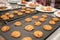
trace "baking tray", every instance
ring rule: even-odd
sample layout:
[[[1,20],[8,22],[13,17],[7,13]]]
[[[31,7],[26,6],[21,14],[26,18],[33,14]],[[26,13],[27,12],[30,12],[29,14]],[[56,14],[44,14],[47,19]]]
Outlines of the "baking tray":
[[[30,14],[23,13],[23,15],[21,16],[16,15],[14,13],[14,10],[16,10],[20,12],[21,8],[17,8],[19,9],[15,9],[7,10],[2,12],[1,10],[0,14],[1,12],[0,16],[8,12],[12,14],[14,14],[14,17],[15,18],[10,19],[7,21],[5,21],[6,23],[14,20],[19,18],[24,17],[28,15],[34,14],[38,11],[35,10],[35,12],[33,12]],[[33,8],[32,8],[30,9],[35,9]],[[27,6],[27,8],[28,8],[28,7]]]
[[[60,21],[55,24],[57,25],[51,26],[54,28],[50,31],[46,31],[43,29],[43,25],[49,24],[48,23],[51,19],[52,18],[54,17],[47,15],[48,17],[45,22],[44,22],[38,27],[34,26],[34,22],[39,20],[32,20],[32,22],[28,23],[27,23],[23,20],[28,17],[32,17],[33,15],[28,15],[28,16],[20,18],[21,19],[17,19],[13,21],[7,23],[7,26],[8,24],[11,28],[11,30],[5,33],[3,33],[0,29],[0,33],[8,40],[20,40],[25,37],[28,36],[32,37],[33,40],[45,40],[46,38],[47,37],[51,35],[60,25]],[[15,38],[11,37],[11,32],[17,30],[21,32],[22,34],[20,38]],[[44,34],[42,38],[37,38],[33,36],[33,32],[37,30],[39,30],[43,32]],[[24,30],[24,27],[29,24],[33,25],[35,29],[33,31],[29,32]],[[15,21],[19,21],[23,23],[24,24],[20,27],[16,27],[14,26],[14,22],[17,22]],[[42,17],[40,16],[44,13],[36,13],[38,14],[34,14],[34,15],[38,15],[40,19]],[[3,26],[4,26],[4,25],[3,24]],[[1,27],[2,27],[2,26],[1,25]]]

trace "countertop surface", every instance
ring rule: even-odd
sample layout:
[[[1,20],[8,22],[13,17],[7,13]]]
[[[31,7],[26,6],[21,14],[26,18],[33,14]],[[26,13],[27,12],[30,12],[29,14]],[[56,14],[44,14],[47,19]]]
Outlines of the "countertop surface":
[[[51,36],[46,39],[47,40],[60,40],[60,28],[58,28]]]

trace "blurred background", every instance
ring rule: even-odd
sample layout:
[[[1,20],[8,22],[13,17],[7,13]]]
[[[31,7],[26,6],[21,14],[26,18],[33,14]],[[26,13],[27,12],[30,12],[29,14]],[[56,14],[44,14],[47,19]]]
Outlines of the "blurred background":
[[[23,1],[27,1],[27,2],[31,1],[35,1],[41,4],[46,6],[49,5],[56,8],[60,8],[60,0],[22,0]],[[10,3],[11,2],[15,2],[16,3],[17,1],[17,4],[20,0],[5,0],[8,1]]]

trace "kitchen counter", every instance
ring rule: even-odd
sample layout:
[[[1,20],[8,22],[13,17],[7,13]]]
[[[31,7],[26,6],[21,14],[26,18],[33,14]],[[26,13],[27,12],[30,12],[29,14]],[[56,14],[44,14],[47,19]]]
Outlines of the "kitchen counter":
[[[51,36],[46,39],[47,40],[60,40],[60,28],[58,28]]]

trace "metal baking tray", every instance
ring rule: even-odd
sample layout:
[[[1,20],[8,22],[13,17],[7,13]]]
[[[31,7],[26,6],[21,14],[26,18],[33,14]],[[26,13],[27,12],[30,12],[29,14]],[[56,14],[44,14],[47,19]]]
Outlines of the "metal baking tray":
[[[23,17],[19,19],[17,19],[13,21],[7,23],[6,25],[9,25],[11,28],[11,30],[5,33],[0,30],[0,33],[8,40],[20,40],[25,37],[28,36],[32,37],[33,40],[45,40],[46,38],[47,37],[51,35],[60,25],[60,21],[57,22],[56,25],[52,26],[54,28],[50,31],[46,31],[43,29],[43,25],[50,24],[48,23],[51,19],[52,18],[54,17],[47,15],[48,17],[45,22],[44,22],[38,27],[34,26],[34,25],[34,22],[37,21],[38,21],[38,19],[36,20],[33,19],[32,22],[28,23],[27,23],[23,20],[28,17],[31,18],[33,15],[28,15],[25,17]],[[22,33],[20,38],[15,38],[11,37],[11,32],[17,30],[21,32]],[[33,32],[35,31],[38,30],[42,31],[44,35],[43,36],[42,38],[38,38],[34,37]],[[30,32],[24,30],[24,27],[29,24],[33,25],[34,27],[34,30]],[[17,22],[15,21],[19,21],[23,23],[24,24],[20,27],[16,27],[14,26],[14,22]],[[34,15],[38,15],[40,19],[42,17],[40,16],[44,13],[36,13],[38,14],[34,14]],[[3,24],[3,26],[4,26],[4,25]],[[1,27],[2,27],[2,26],[1,25]]]
[[[8,12],[12,14],[14,14],[14,18],[10,19],[7,21],[5,21],[6,23],[19,18],[24,17],[28,15],[34,14],[38,11],[34,10],[36,11],[31,13],[32,14],[27,14],[25,13],[21,16],[15,15],[14,12],[15,10],[20,12],[21,8],[16,9],[8,10],[2,12],[1,10],[0,14],[1,12],[0,16]],[[30,8],[33,9],[35,8]]]

